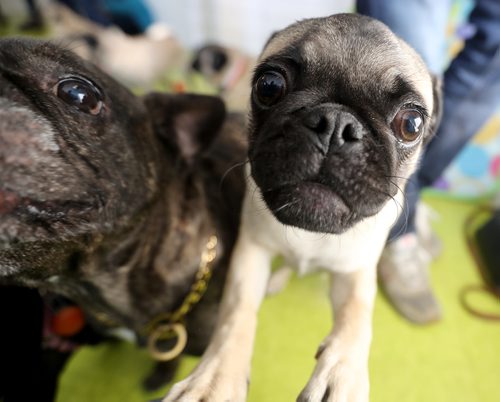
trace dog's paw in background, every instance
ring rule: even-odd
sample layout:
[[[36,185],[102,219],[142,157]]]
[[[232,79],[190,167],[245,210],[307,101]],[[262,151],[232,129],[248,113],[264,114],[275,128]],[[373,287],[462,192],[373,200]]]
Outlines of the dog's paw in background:
[[[293,269],[289,266],[285,265],[280,267],[272,273],[269,281],[267,286],[266,295],[268,296],[272,296],[276,295],[280,293],[285,289],[289,282],[293,273]]]

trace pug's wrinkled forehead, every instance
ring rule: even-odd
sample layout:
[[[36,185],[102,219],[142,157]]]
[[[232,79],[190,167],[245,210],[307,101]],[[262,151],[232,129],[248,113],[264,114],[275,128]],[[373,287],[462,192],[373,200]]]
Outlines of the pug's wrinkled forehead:
[[[304,20],[274,34],[269,40],[259,58],[260,64],[286,59],[295,64],[299,65],[301,70],[306,70],[309,77],[316,77],[318,82],[327,77],[332,82],[337,76],[349,81],[351,86],[356,83],[360,86],[369,84],[376,85],[385,90],[402,86],[422,97],[422,103],[430,113],[433,109],[433,86],[431,77],[423,61],[413,49],[382,23],[369,17],[353,14],[339,14],[328,17]]]

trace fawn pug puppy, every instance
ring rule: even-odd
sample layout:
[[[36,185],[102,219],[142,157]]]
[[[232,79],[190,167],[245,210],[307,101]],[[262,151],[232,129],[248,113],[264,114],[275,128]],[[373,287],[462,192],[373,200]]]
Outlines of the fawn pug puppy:
[[[318,349],[316,366],[309,381],[299,396],[298,401],[369,401],[368,359],[371,337],[371,319],[376,286],[376,266],[390,228],[401,209],[405,182],[415,169],[422,146],[431,136],[438,119],[440,105],[437,84],[415,52],[381,23],[352,13],[323,18],[302,20],[273,35],[263,50],[253,77],[249,135],[249,176],[239,235],[231,260],[229,277],[215,334],[199,365],[189,377],[173,387],[164,401],[242,401],[246,399],[253,340],[257,323],[257,313],[266,290],[272,257],[280,253],[295,265],[301,274],[318,267],[331,273],[331,300],[336,324]]]

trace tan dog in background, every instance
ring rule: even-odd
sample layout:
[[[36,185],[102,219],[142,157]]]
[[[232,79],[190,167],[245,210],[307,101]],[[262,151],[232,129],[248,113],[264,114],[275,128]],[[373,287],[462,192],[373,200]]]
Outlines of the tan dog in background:
[[[128,35],[117,26],[103,27],[77,14],[67,7],[54,1],[44,9],[45,19],[49,25],[51,38],[60,41],[82,58],[91,62],[128,87],[139,88],[145,91],[153,89],[158,80],[164,79],[170,71],[187,71],[188,62],[190,53],[186,50],[168,26],[161,23],[156,23],[147,28],[145,33],[137,35]]]
[[[221,46],[213,44],[209,44],[199,49],[195,52],[191,66],[194,70],[202,74],[205,79],[217,88],[219,94],[224,100],[228,109],[232,111],[243,112],[248,112],[249,105],[250,82],[252,77],[253,70],[256,64],[256,59],[236,49]]]

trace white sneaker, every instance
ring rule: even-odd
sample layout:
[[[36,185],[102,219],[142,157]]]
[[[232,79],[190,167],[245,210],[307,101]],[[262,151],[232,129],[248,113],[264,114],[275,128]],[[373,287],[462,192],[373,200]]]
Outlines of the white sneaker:
[[[442,252],[443,247],[441,241],[431,226],[431,222],[439,220],[440,218],[439,214],[428,205],[421,201],[419,201],[416,206],[415,221],[416,234],[417,234],[419,243],[431,256],[434,261]]]
[[[391,303],[403,316],[414,323],[423,324],[439,320],[442,315],[441,309],[433,292],[429,279],[428,268],[433,258],[430,252],[423,247],[415,233],[408,233],[386,245],[379,262],[378,267],[379,276],[381,285]]]

